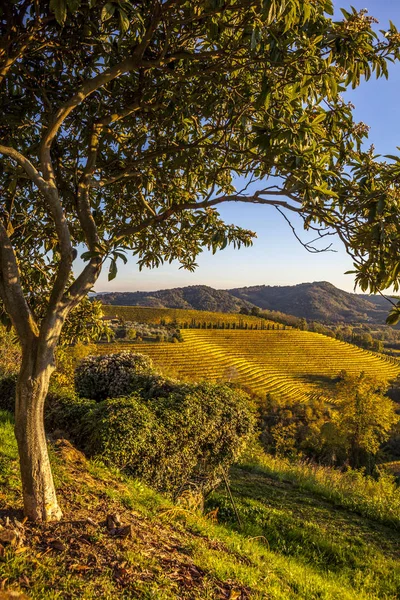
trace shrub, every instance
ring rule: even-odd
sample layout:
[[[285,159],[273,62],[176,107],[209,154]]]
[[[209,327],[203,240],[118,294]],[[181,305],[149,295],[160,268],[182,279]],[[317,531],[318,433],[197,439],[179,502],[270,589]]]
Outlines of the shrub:
[[[205,492],[210,491],[221,479],[221,469],[226,470],[238,458],[254,428],[254,415],[249,397],[246,393],[230,385],[203,383],[194,386],[182,397],[176,393],[154,401],[156,411],[170,430],[169,443],[171,449],[170,470],[171,475],[169,479],[172,489],[178,490],[178,484],[190,480],[194,482]]]
[[[88,398],[98,401],[101,401],[107,398],[114,398],[130,394],[136,388],[136,380],[138,376],[152,372],[152,363],[150,358],[141,354],[136,354],[127,352],[98,356],[90,356],[83,360],[78,366],[75,372],[75,389],[79,395]]]
[[[157,452],[151,454],[151,460],[142,461],[144,466],[138,467],[137,463],[125,465],[129,472],[141,477],[156,488],[170,493],[175,497],[186,487],[195,485],[198,490],[206,493],[220,481],[221,469],[227,469],[238,457],[254,427],[254,418],[247,394],[228,385],[208,384],[188,385],[162,379],[158,377],[151,387],[142,390],[155,417],[157,425],[151,444],[157,446]]]
[[[50,431],[61,430],[67,434],[74,442],[78,447],[83,448],[86,442],[86,433],[83,425],[86,417],[91,414],[94,408],[98,404],[93,400],[79,397],[76,393],[68,389],[56,390],[49,390],[46,400],[45,411],[45,420],[46,430]]]
[[[153,412],[146,402],[136,393],[128,397],[108,399],[102,402],[94,404],[89,412],[84,415],[80,423],[79,439],[84,438],[84,450],[90,456],[99,456],[106,462],[135,475],[151,482],[149,475],[154,469],[156,454],[159,453],[158,443],[161,439],[159,433],[160,427]]]
[[[195,487],[197,491],[207,492],[217,484],[222,474],[220,469],[226,469],[237,459],[253,429],[255,420],[254,413],[247,394],[229,385],[203,383],[199,384],[188,384],[166,379],[158,375],[143,374],[136,377],[129,383],[137,388],[128,396],[99,401],[84,399],[69,393],[51,399],[46,410],[48,427],[67,431],[75,443],[90,456],[100,458],[106,462],[142,479],[157,489],[176,497],[188,486]]]
[[[168,378],[165,377],[156,373],[152,373],[152,374],[138,375],[135,381],[135,388],[133,391],[138,391],[143,399],[150,400],[155,398],[166,397],[172,393],[180,394],[182,398],[193,387],[194,384],[184,383],[176,379]]]
[[[303,454],[309,458],[317,460],[331,460],[331,454],[325,446],[328,441],[322,434],[322,429],[331,422],[331,408],[321,399],[315,398],[308,403],[300,402],[290,402],[282,403],[271,394],[267,394],[265,400],[259,402],[259,413],[261,434],[260,439],[265,450],[279,456],[294,456],[298,454]]]
[[[78,342],[73,346],[59,346],[56,351],[56,369],[52,375],[51,382],[57,386],[64,387],[73,388],[74,376],[75,368],[80,361],[90,355],[96,350],[96,346],[91,343],[86,343]]]

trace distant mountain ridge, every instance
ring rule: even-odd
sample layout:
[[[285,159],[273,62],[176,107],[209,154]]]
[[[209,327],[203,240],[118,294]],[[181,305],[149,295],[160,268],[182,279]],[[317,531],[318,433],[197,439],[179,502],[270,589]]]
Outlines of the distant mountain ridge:
[[[97,295],[98,299],[107,304],[127,306],[138,305],[159,308],[178,308],[225,312],[238,312],[242,307],[250,309],[255,306],[267,310],[278,311],[307,319],[330,323],[346,322],[351,323],[370,323],[383,324],[390,309],[389,303],[380,296],[349,293],[339,289],[328,282],[305,283],[292,286],[273,286],[263,285],[222,290],[217,290],[208,286],[192,286],[148,292],[115,292]]]

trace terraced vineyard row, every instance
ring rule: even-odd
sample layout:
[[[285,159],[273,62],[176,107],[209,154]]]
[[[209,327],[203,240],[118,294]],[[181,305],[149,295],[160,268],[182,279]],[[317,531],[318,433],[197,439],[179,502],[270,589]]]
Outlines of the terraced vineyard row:
[[[279,329],[283,329],[287,326],[253,316],[236,313],[222,313],[198,310],[176,309],[156,308],[133,306],[125,306],[103,305],[103,311],[105,316],[122,318],[128,321],[144,322],[155,325],[175,323],[181,328],[204,324],[207,326],[231,326],[241,327],[245,326],[259,329],[263,329],[269,327]]]
[[[333,377],[343,370],[356,375],[362,371],[381,379],[388,380],[397,376],[400,372],[400,364],[354,346],[319,334],[297,330],[271,331],[245,331],[201,330],[191,329],[182,331],[184,342],[179,344],[163,343],[136,343],[124,342],[116,344],[100,344],[96,347],[99,353],[104,353],[129,350],[149,355],[158,369],[166,374],[185,380],[234,380],[259,394],[272,393],[285,399],[294,399],[306,401],[312,396],[323,391]]]

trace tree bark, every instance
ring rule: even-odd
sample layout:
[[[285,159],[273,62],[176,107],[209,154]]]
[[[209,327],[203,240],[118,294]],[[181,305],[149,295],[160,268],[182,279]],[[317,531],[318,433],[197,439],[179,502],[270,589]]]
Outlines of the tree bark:
[[[25,348],[23,352],[21,370],[18,378],[16,394],[15,431],[19,452],[22,485],[25,516],[34,521],[45,521],[60,520],[62,513],[58,505],[51,469],[44,428],[44,403],[48,391],[50,375],[54,369],[53,351],[44,356],[38,356],[37,343],[33,347]]]

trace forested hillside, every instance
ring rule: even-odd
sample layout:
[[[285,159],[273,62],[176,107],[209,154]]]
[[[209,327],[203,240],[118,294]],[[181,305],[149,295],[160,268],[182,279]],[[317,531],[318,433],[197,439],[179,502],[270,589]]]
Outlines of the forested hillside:
[[[152,292],[116,292],[108,294],[101,294],[97,297],[105,304],[109,304],[123,306],[130,306],[134,305],[157,308],[174,308],[191,309],[218,312],[237,312],[243,307],[250,308],[254,305],[252,303],[235,297],[227,291],[223,290],[216,290],[208,286],[190,286],[182,288],[177,288]]]
[[[302,318],[330,323],[346,322],[351,323],[365,323],[384,324],[390,308],[390,303],[380,296],[349,293],[339,289],[327,282],[315,282],[289,286],[272,286],[264,285],[224,290],[217,290],[207,286],[191,286],[151,292],[115,292],[107,294],[98,294],[97,298],[105,304],[124,306],[137,305],[158,308],[180,308],[221,312],[237,312],[244,308],[250,309],[255,306],[265,310],[277,311]]]

